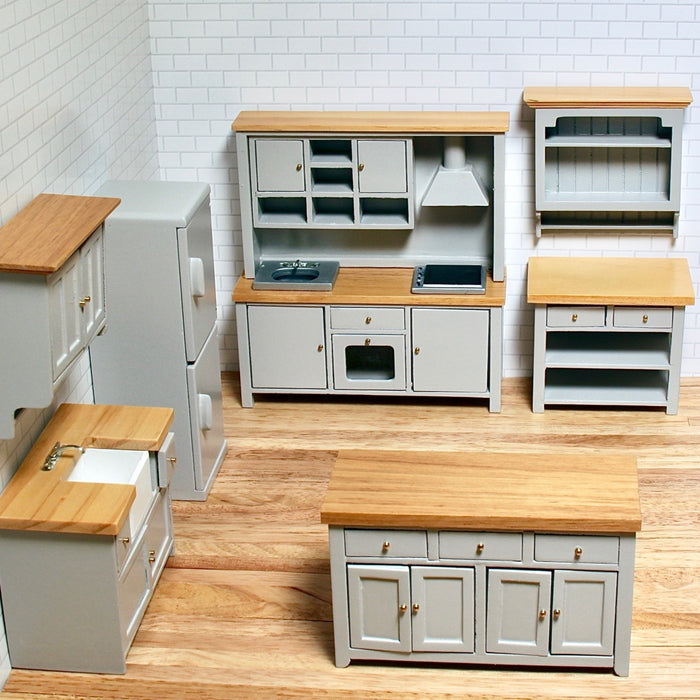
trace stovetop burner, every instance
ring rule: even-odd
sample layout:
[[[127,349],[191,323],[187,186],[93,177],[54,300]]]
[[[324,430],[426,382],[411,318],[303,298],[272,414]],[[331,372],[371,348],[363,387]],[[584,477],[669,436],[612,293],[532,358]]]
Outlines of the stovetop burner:
[[[411,291],[415,293],[449,294],[484,294],[486,287],[486,269],[484,265],[470,264],[429,264],[422,266],[417,266],[414,271],[413,280]]]

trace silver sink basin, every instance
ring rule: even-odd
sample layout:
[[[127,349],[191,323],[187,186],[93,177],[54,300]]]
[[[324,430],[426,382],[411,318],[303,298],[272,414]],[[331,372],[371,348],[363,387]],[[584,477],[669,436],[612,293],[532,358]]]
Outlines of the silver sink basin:
[[[339,264],[334,261],[312,261],[291,260],[287,261],[263,261],[257,271],[252,285],[253,289],[294,290],[306,290],[331,291],[338,273]]]
[[[96,483],[130,484],[136,487],[136,496],[129,513],[131,533],[136,534],[147,514],[155,494],[155,489],[152,483],[148,451],[136,450],[86,448],[73,469],[66,478],[66,481]]]

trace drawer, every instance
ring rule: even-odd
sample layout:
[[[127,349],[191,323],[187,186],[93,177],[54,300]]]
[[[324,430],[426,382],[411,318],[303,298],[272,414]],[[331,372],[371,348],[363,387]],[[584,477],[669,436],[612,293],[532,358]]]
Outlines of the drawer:
[[[605,327],[606,308],[602,306],[551,306],[547,308],[547,325],[551,327]]]
[[[405,313],[404,308],[392,307],[330,307],[331,328],[341,330],[352,330],[365,331],[369,329],[394,330],[405,330]]]
[[[670,328],[672,325],[673,309],[669,307],[615,307],[613,311],[613,324],[615,327],[646,328]]]
[[[439,558],[444,559],[460,559],[498,561],[520,561],[522,557],[522,533],[488,533],[453,531],[444,531],[439,533]]]
[[[535,535],[535,561],[544,562],[617,564],[618,560],[619,539],[613,536],[569,535]]]
[[[427,557],[427,535],[425,531],[383,530],[345,530],[345,539],[346,557],[421,558]]]

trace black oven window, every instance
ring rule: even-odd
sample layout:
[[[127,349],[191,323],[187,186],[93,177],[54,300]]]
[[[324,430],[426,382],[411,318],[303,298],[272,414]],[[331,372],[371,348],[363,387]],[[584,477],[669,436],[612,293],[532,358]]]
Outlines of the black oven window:
[[[351,380],[393,380],[395,376],[395,367],[394,348],[390,346],[353,345],[345,347],[345,357],[346,377]]]

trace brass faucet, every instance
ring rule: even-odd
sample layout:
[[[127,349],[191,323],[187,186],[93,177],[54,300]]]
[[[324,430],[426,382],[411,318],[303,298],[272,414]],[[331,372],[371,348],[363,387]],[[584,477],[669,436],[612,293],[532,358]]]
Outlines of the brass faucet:
[[[85,452],[85,448],[79,445],[67,444],[61,444],[60,442],[56,442],[48,456],[46,458],[42,467],[42,470],[47,471],[53,470],[58,460],[66,449],[78,449],[83,455]]]

